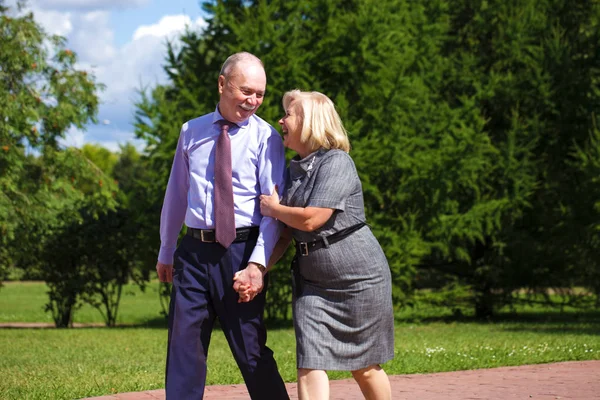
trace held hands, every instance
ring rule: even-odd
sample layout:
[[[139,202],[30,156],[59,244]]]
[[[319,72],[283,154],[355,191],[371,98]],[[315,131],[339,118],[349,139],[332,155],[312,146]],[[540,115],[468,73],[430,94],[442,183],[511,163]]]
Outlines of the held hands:
[[[260,205],[261,215],[269,217],[274,217],[274,209],[279,205],[280,201],[278,193],[278,188],[276,185],[272,194],[273,195],[260,195]]]
[[[250,262],[246,268],[235,273],[234,278],[233,277],[234,283],[233,288],[239,295],[238,303],[251,301],[262,291],[264,282],[263,281],[263,273],[257,264]]]

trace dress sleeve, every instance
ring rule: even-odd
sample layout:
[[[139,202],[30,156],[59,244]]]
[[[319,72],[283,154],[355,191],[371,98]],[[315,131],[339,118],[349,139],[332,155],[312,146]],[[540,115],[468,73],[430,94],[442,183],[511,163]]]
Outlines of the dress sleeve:
[[[346,202],[355,189],[357,184],[358,178],[354,162],[348,154],[342,151],[331,151],[320,164],[316,172],[314,184],[306,205],[308,207],[315,207],[330,208],[344,211],[346,206]]]

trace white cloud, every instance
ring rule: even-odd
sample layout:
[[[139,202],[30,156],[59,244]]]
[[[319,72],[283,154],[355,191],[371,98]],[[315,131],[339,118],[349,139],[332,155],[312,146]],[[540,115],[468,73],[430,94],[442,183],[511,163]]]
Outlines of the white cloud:
[[[73,23],[74,28],[72,33],[69,37],[69,44],[78,53],[78,58],[84,62],[94,65],[99,65],[108,61],[112,60],[116,53],[116,50],[113,45],[114,39],[114,35],[109,26],[110,13],[103,11],[92,11],[92,12],[81,14]]]
[[[120,49],[117,56],[112,59],[110,63],[103,65],[98,68],[98,79],[106,83],[110,82],[106,92],[110,96],[117,96],[122,99],[124,92],[131,92],[142,85],[160,83],[164,80],[164,74],[162,70],[161,64],[164,58],[165,44],[163,38],[157,37],[146,36],[127,44]]]
[[[173,39],[186,28],[185,22],[189,23],[190,27],[196,28],[205,22],[200,18],[192,24],[189,17],[181,15],[163,17],[157,24],[139,27],[132,40],[120,48],[111,59],[99,64],[94,70],[99,81],[107,85],[106,90],[102,96],[107,105],[116,112],[127,113],[130,122],[133,117],[133,104],[137,99],[137,90],[145,86],[152,87],[166,82],[166,77],[162,66],[164,58],[166,37]],[[112,121],[123,119],[108,115],[103,117]]]
[[[56,35],[65,36],[69,35],[73,31],[72,14],[68,12],[61,12],[49,10],[41,10],[39,9],[34,11],[35,18],[48,34],[52,34]]]
[[[157,24],[149,25],[143,25],[137,28],[133,36],[134,41],[146,36],[165,37],[169,37],[173,34],[182,32],[185,30],[186,26],[195,29],[202,27],[206,24],[204,20],[200,18],[193,22],[189,16],[185,15],[168,15],[161,18]]]
[[[59,144],[66,147],[74,147],[81,148],[84,144],[89,143],[98,144],[113,152],[120,152],[120,146],[128,142],[134,145],[139,152],[143,152],[145,146],[145,142],[134,138],[133,132],[120,130],[115,127],[95,125],[88,126],[87,131],[83,131],[75,127],[71,127],[67,132],[64,139],[59,139]]]
[[[145,86],[150,87],[167,82],[167,78],[162,68],[164,57],[166,38],[175,39],[177,34],[183,32],[187,23],[192,28],[197,27],[205,22],[201,19],[196,20],[193,24],[188,16],[164,16],[157,24],[139,27],[129,42],[104,58],[94,56],[88,51],[81,52],[82,41],[76,49],[82,56],[81,68],[93,70],[98,82],[106,84],[106,90],[101,93],[101,104],[98,119],[101,121],[109,119],[110,123],[90,126],[88,132],[85,136],[85,142],[99,143],[113,151],[117,151],[120,143],[131,142],[141,151],[145,142],[135,139],[132,123],[134,118],[134,103],[139,100],[137,91]],[[90,19],[90,23],[100,24],[100,18]],[[98,44],[92,48],[101,48]],[[78,26],[73,29],[77,32]],[[106,35],[99,35],[106,38]],[[89,62],[93,59],[94,63]]]
[[[105,10],[109,8],[119,8],[119,9],[139,7],[148,3],[150,0],[34,0],[33,4],[39,8],[52,9],[90,10],[104,9]]]
[[[106,89],[99,93],[101,102],[98,115],[98,121],[108,120],[108,124],[89,124],[86,132],[73,128],[68,131],[65,139],[60,142],[64,145],[80,147],[86,143],[98,143],[114,151],[119,150],[119,145],[131,141],[139,150],[143,148],[145,142],[135,139],[133,123],[135,108],[134,104],[138,99],[137,90],[143,87],[151,88],[158,84],[164,84],[167,79],[162,67],[164,61],[166,40],[173,40],[177,47],[177,36],[187,28],[199,30],[207,24],[202,18],[192,19],[186,15],[164,15],[154,24],[138,26],[127,44],[117,46],[111,25],[112,9],[137,7],[149,2],[149,0],[31,0],[29,8],[34,14],[35,18],[49,34],[58,34],[67,38],[67,47],[76,53],[78,59],[77,68],[90,71],[96,76],[96,81],[106,85]]]
[[[29,3],[25,3],[25,6],[20,12],[17,6],[17,0],[8,0],[5,5],[9,7],[9,12],[14,15],[21,15],[24,13],[33,12],[34,18],[48,34],[66,36],[72,32],[73,28],[72,20],[74,15],[70,12],[63,12],[47,8],[40,7],[37,2]]]
[[[84,132],[75,127],[71,127],[67,132],[64,139],[59,139],[59,144],[66,147],[78,147],[78,148],[82,147],[85,142],[84,139]]]

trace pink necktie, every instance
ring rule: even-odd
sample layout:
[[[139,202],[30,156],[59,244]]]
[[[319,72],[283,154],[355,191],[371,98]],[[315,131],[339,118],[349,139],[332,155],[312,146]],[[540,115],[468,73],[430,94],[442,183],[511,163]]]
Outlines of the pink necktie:
[[[215,163],[215,219],[216,239],[223,247],[228,248],[235,239],[236,235],[232,179],[232,169],[231,146],[230,139],[228,134],[229,124],[227,121],[221,121],[221,132],[216,144]]]

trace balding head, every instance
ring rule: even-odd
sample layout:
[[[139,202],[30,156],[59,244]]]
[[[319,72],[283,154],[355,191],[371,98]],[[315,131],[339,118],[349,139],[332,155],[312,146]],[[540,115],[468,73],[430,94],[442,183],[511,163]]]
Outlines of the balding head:
[[[229,56],[223,64],[221,69],[220,74],[228,78],[236,73],[236,69],[242,64],[246,65],[251,64],[259,64],[264,70],[264,66],[262,62],[259,58],[252,54],[247,52],[240,52]]]

